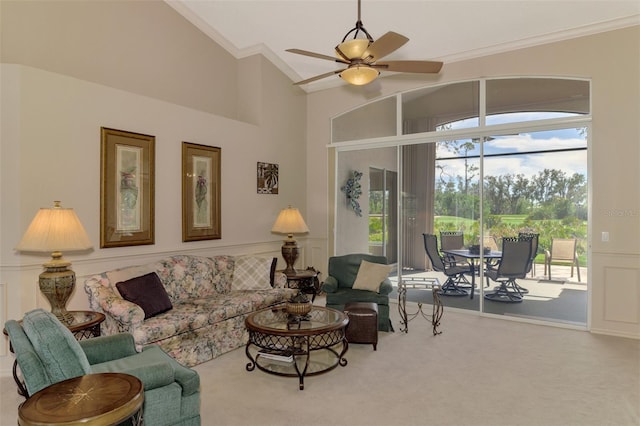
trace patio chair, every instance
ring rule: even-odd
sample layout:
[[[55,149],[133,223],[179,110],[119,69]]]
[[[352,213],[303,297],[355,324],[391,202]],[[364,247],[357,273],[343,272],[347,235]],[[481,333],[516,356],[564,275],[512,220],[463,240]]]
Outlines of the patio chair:
[[[459,250],[464,249],[464,231],[440,231],[440,245],[441,253],[445,250]],[[461,266],[465,266],[468,262],[464,257],[444,253],[442,256],[448,262]],[[471,284],[466,277],[462,276],[458,284],[459,287],[470,288]]]
[[[520,232],[518,235],[518,239],[523,240],[531,240],[531,252],[529,262],[527,269],[527,273],[531,273],[532,277],[534,275],[535,265],[534,261],[537,254],[539,234],[535,233]],[[528,294],[529,290],[525,288],[514,282],[513,286],[514,285],[521,294]]]
[[[545,275],[549,274],[547,279],[551,280],[551,264],[571,264],[571,277],[574,277],[574,265],[577,271],[578,282],[581,282],[580,269],[576,250],[577,244],[577,239],[573,238],[567,239],[552,238],[552,241],[550,250],[545,251]]]
[[[454,260],[445,258],[441,256],[438,250],[437,236],[425,233],[423,236],[425,249],[426,253],[430,260],[434,270],[445,274],[448,278],[441,287],[439,294],[446,296],[464,296],[468,295],[467,291],[458,285],[462,282],[468,283],[464,274],[471,274],[471,268],[469,264],[462,265],[458,265]]]
[[[531,253],[532,239],[529,238],[523,239],[515,237],[505,237],[502,241],[502,257],[496,269],[488,269],[485,274],[488,283],[490,279],[499,283],[499,287],[494,291],[485,293],[485,299],[493,301],[512,303],[522,302],[523,294],[520,290],[521,287],[516,282],[516,278],[525,278],[530,261]]]
[[[453,250],[464,249],[464,235],[463,231],[440,231],[440,250]],[[462,257],[445,254],[443,256],[450,261],[461,262],[466,262],[466,260]]]

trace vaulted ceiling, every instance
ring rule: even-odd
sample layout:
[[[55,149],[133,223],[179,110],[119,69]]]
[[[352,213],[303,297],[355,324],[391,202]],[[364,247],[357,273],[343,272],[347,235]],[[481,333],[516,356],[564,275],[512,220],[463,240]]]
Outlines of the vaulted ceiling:
[[[447,63],[484,55],[640,24],[640,0],[525,0],[362,0],[361,17],[365,27],[375,40],[388,31],[394,31],[409,37],[410,41],[384,60],[438,60]],[[261,52],[295,82],[340,68],[340,64],[285,52],[289,48],[296,48],[333,56],[334,47],[341,42],[345,34],[354,27],[357,19],[357,0],[237,0],[229,1],[207,0],[166,0],[168,4],[239,59]],[[339,77],[333,76],[304,86],[305,90],[312,91],[343,84]]]

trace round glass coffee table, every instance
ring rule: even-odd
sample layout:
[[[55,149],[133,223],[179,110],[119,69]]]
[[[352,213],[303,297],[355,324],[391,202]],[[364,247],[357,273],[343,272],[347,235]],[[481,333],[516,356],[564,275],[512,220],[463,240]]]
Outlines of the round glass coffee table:
[[[345,337],[345,329],[349,321],[344,313],[330,308],[314,306],[309,314],[301,317],[288,314],[283,305],[253,312],[244,321],[249,332],[249,338],[245,352],[250,361],[246,366],[247,371],[252,371],[257,368],[270,374],[299,378],[299,389],[304,390],[304,377],[322,374],[333,369],[338,365],[345,367],[348,363],[344,356],[348,349],[348,343]]]

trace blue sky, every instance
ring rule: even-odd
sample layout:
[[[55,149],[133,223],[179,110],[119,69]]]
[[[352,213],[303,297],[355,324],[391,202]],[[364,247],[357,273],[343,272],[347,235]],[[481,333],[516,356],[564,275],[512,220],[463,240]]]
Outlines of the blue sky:
[[[568,176],[577,173],[587,175],[587,150],[560,153],[531,155],[527,154],[501,157],[487,158],[484,165],[484,175],[519,174],[531,176],[546,168],[563,170]],[[550,150],[568,148],[583,148],[587,146],[586,135],[580,133],[580,129],[575,128],[525,133],[496,137],[484,144],[484,155],[493,154],[527,152],[542,150]],[[520,113],[497,117],[492,117],[491,124],[511,122],[545,118],[554,118],[559,115],[546,113],[542,114]],[[447,175],[453,176],[464,174],[464,161],[446,161]],[[437,158],[456,156],[452,151],[439,144]],[[452,124],[451,128],[463,128],[476,127],[472,120]],[[479,155],[479,144],[476,142],[474,150],[469,151],[468,155]],[[460,141],[460,143],[467,142],[469,139]]]

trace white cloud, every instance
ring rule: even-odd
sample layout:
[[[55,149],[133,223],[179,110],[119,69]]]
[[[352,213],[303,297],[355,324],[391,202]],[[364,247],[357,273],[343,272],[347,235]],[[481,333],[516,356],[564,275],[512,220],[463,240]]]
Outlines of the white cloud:
[[[530,134],[523,134],[497,138],[489,142],[485,146],[485,152],[495,148],[502,150],[508,150],[514,152],[524,152],[533,151],[541,149],[559,149],[580,147],[585,145],[585,140],[578,138],[561,138],[557,137],[545,138],[535,138]]]

